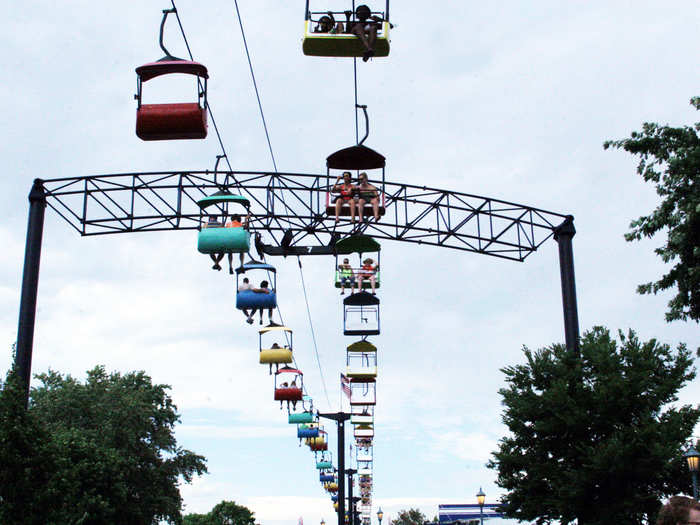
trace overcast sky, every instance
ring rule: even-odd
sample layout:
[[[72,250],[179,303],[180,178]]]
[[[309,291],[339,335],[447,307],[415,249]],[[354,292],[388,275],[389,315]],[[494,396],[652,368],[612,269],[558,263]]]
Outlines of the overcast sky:
[[[602,150],[603,140],[626,137],[646,120],[681,125],[699,120],[687,101],[698,92],[699,11],[696,1],[477,2],[392,2],[391,55],[358,64],[359,100],[370,107],[371,131],[367,144],[387,157],[387,179],[477,194],[574,215],[577,234],[573,239],[581,330],[597,325],[637,330],[641,338],[700,346],[697,323],[664,323],[668,293],[653,297],[635,295],[635,285],[657,278],[666,268],[652,252],[662,238],[631,244],[622,239],[630,220],[647,213],[658,203],[654,190],[635,173],[636,160],[622,152]],[[332,505],[318,482],[312,454],[298,443],[284,413],[272,400],[272,379],[257,361],[257,333],[234,308],[234,285],[228,273],[211,271],[208,259],[197,252],[194,231],[81,238],[50,209],[46,214],[33,367],[36,374],[50,368],[80,377],[97,363],[118,371],[145,370],[156,382],[168,383],[183,417],[176,433],[180,444],[208,457],[209,474],[182,488],[187,512],[205,512],[224,498],[246,504],[265,525],[332,522]],[[498,389],[503,386],[502,367],[522,362],[522,345],[535,349],[564,339],[556,242],[550,240],[522,264],[453,250],[387,242],[382,244],[382,334],[372,340],[379,349],[378,403],[376,417],[374,506],[391,518],[399,509],[418,506],[432,519],[439,503],[473,503],[480,486],[493,503],[501,493],[485,464],[504,432]],[[99,2],[68,0],[58,3],[6,2],[2,93],[7,115],[0,123],[5,173],[0,194],[6,219],[0,225],[0,324],[6,351],[0,355],[0,370],[7,371],[16,327],[28,205],[26,198],[33,179],[140,171],[212,169],[219,148],[213,132],[205,141],[142,142],[134,135],[136,67],[161,57],[156,38],[165,1]],[[325,156],[354,142],[352,60],[305,57],[301,52],[304,1],[243,0],[239,3],[279,171],[325,174]],[[194,56],[210,69],[209,100],[234,170],[272,170],[233,2],[180,0],[176,3]],[[340,399],[338,376],[345,361],[341,301],[332,285],[333,259],[320,257],[301,261],[330,404],[326,398],[314,353],[296,259],[277,260],[280,313],[294,332],[296,359],[318,408],[336,410]],[[176,56],[187,56],[176,25],[170,21],[165,43]],[[698,402],[698,381],[681,391],[681,403]],[[311,2],[313,10],[345,9],[344,2]]]

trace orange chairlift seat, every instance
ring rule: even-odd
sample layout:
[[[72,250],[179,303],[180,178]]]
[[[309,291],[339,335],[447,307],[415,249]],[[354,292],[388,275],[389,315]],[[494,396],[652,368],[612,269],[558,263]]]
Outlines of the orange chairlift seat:
[[[204,139],[207,135],[207,86],[208,72],[206,67],[200,63],[173,57],[163,45],[163,28],[168,14],[176,11],[172,10],[165,10],[160,29],[160,46],[167,55],[157,61],[136,68],[137,80],[137,91],[135,95],[137,102],[136,135],[143,140]],[[196,102],[180,103],[142,104],[143,84],[157,77],[172,74],[185,74],[197,77],[197,86],[198,98]]]

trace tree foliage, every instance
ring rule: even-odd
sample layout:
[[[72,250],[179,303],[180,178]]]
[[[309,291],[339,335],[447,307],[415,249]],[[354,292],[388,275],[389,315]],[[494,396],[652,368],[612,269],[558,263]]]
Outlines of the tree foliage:
[[[505,407],[503,418],[511,433],[502,439],[488,466],[498,471],[498,486],[508,490],[502,501],[502,509],[508,517],[544,524],[558,521],[565,525],[577,519],[579,524],[625,523],[640,524],[652,519],[658,511],[662,497],[690,490],[690,482],[680,451],[700,417],[700,410],[688,406],[668,407],[677,397],[678,390],[695,376],[689,351],[681,343],[676,352],[653,339],[642,343],[632,331],[627,335],[619,333],[619,345],[604,327],[596,327],[582,336],[580,359],[574,356],[560,343],[533,352],[525,348],[526,364],[503,368],[508,386],[499,390]]]
[[[177,484],[181,477],[188,483],[196,475],[207,472],[204,458],[177,446],[173,430],[179,416],[165,385],[153,385],[150,378],[142,372],[122,374],[107,374],[102,366],[88,372],[86,383],[52,372],[37,376],[42,384],[31,391],[29,410],[22,415],[16,411],[15,391],[5,386],[0,403],[3,413],[14,410],[7,427],[0,431],[2,438],[9,435],[9,447],[1,452],[17,465],[2,472],[10,476],[23,472],[30,476],[24,483],[30,495],[49,500],[49,505],[23,501],[4,481],[0,486],[1,516],[17,507],[19,513],[2,523],[80,523],[91,524],[180,522],[182,502]],[[23,450],[20,441],[11,437],[12,431],[19,434],[32,433],[32,450]],[[22,461],[27,464],[21,472]]]
[[[255,520],[254,513],[244,506],[239,505],[232,501],[224,501],[217,504],[208,514],[189,514],[184,517],[184,525],[255,525]]]
[[[424,525],[427,521],[427,516],[421,512],[418,508],[409,508],[411,509],[403,510],[399,511],[396,518],[391,521],[392,525]]]
[[[662,202],[652,213],[632,221],[630,225],[631,230],[625,235],[627,241],[639,240],[643,237],[651,237],[662,231],[667,231],[666,243],[654,250],[665,263],[673,263],[671,269],[657,281],[639,285],[637,291],[641,294],[655,293],[676,287],[676,295],[669,301],[666,321],[690,319],[700,323],[700,121],[692,127],[688,126],[677,128],[644,122],[642,132],[632,132],[631,138],[604,142],[604,148],[620,148],[641,158],[636,171],[648,182],[654,183]],[[700,111],[700,96],[691,99],[691,104]]]

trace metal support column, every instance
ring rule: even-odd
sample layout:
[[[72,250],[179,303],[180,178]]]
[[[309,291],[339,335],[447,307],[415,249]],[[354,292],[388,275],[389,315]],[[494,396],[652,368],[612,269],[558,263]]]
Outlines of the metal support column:
[[[558,242],[563,308],[566,346],[568,350],[576,355],[580,355],[579,329],[573,256],[572,239],[576,232],[573,222],[573,216],[568,216],[562,223],[554,229],[554,238]]]
[[[357,471],[354,469],[348,469],[346,470],[348,485],[348,518],[349,525],[355,525],[355,520],[354,518],[356,510],[355,507],[355,502],[353,496],[353,476]]]
[[[335,413],[318,413],[319,417],[333,420],[337,422],[338,442],[338,519],[338,525],[344,525],[345,507],[345,437],[344,422],[350,419],[351,414],[342,412]]]
[[[25,405],[28,405],[34,331],[42,239],[46,200],[45,190],[41,179],[35,179],[29,195],[30,204],[27,233],[21,295],[15,363],[15,368],[25,390]]]

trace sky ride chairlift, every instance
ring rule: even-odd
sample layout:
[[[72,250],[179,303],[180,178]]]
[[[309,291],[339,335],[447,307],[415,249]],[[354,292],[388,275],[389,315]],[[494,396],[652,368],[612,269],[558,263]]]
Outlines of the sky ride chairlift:
[[[319,470],[333,470],[332,458],[332,454],[327,451],[321,453],[321,458],[318,459],[316,463],[316,468]]]
[[[350,32],[351,24],[358,23],[357,15],[349,10],[344,12],[310,11],[309,6],[309,0],[306,0],[305,21],[303,45],[303,54],[309,56],[336,57],[362,57],[366,49],[358,37]],[[378,28],[376,41],[374,45],[374,57],[385,57],[389,55],[390,49],[389,31],[392,26],[389,20],[389,0],[386,0],[385,12],[372,12],[371,14],[382,19],[380,28]],[[341,18],[337,22],[343,22],[344,32],[336,32],[337,24],[334,15],[345,16],[345,21]],[[321,22],[324,16],[327,20],[327,29],[325,33]]]
[[[240,205],[244,207],[247,213],[250,206],[249,199],[240,195],[234,195],[224,189],[212,195],[203,198],[196,202],[200,209],[200,230],[198,236],[198,251],[204,254],[247,253],[250,248],[250,232],[243,227],[226,227],[225,219],[229,209],[229,204]],[[214,213],[204,211],[211,206],[216,206]],[[217,219],[219,212],[222,218],[221,223]]]
[[[340,269],[341,262],[345,255],[351,255],[356,252],[359,258],[357,267],[350,263],[352,275],[355,279],[356,287],[359,273],[365,273],[362,269],[363,254],[372,253],[376,253],[376,258],[374,266],[378,268],[374,273],[375,283],[375,289],[380,289],[380,273],[381,269],[380,260],[380,253],[381,247],[379,243],[371,237],[366,235],[353,235],[337,241],[335,248],[335,288],[343,288],[341,278],[347,275],[347,270]],[[367,277],[362,280],[362,289],[371,289],[371,282]]]
[[[279,369],[279,365],[292,363],[293,335],[292,330],[285,326],[278,325],[276,326],[268,326],[264,327],[259,330],[259,349],[260,347],[259,360],[260,364],[269,364],[270,375],[272,373],[272,365],[274,364],[277,372]],[[287,337],[288,343],[281,346],[276,341],[271,345],[263,345],[263,336],[269,334],[281,334]]]
[[[383,216],[386,210],[385,195],[385,174],[386,158],[375,150],[363,145],[369,134],[369,123],[366,105],[356,105],[356,109],[362,109],[365,117],[366,127],[366,134],[357,145],[338,150],[327,157],[327,174],[329,182],[333,180],[330,169],[350,172],[355,171],[357,177],[361,171],[381,169],[381,183],[378,189],[378,215]],[[342,198],[339,194],[332,192],[332,184],[326,196],[326,214],[333,217],[336,213],[335,202],[336,198]],[[351,216],[351,211],[349,201],[343,200],[338,216]],[[365,200],[363,210],[360,210],[364,216],[372,217],[373,211],[371,200]],[[358,207],[361,195],[357,194],[352,196]]]
[[[288,415],[288,424],[304,424],[316,421],[313,410],[313,401],[311,397],[307,395],[303,395],[302,398],[301,412],[290,412]]]
[[[319,436],[306,438],[305,443],[309,446],[310,450],[314,452],[318,452],[327,451],[328,447],[327,432],[320,428],[318,435]]]
[[[380,332],[380,301],[376,296],[365,291],[361,291],[350,295],[343,300],[344,312],[344,335],[357,335],[361,336],[378,335]]]
[[[163,45],[163,30],[168,14],[175,13],[175,9],[163,10],[163,18],[161,22],[159,42],[161,49],[165,52],[165,56],[157,61],[140,66],[136,68],[137,78],[137,91],[134,97],[137,101],[136,135],[144,141],[159,140],[190,139],[204,139],[207,135],[207,88],[208,72],[205,66],[197,62],[177,58],[171,55]],[[198,99],[195,103],[142,104],[143,84],[154,78],[171,74],[185,74],[197,77],[197,85]]]
[[[303,373],[299,370],[286,366],[279,369],[275,374],[275,382],[274,401],[280,401],[280,408],[282,408],[282,403],[286,400],[288,412],[290,408],[290,403],[295,407],[297,402],[303,401]]]
[[[377,378],[377,348],[367,340],[361,340],[352,344],[347,347],[347,363],[346,376],[355,382],[370,382]]]
[[[250,262],[243,265],[236,269],[237,281],[236,308],[240,310],[259,309],[272,309],[277,307],[276,292],[277,288],[276,283],[276,270],[274,266],[265,263],[255,262]],[[251,290],[239,290],[240,285],[243,277],[246,273],[251,271],[255,272],[264,271],[268,273],[268,278],[272,280],[268,289],[268,293],[258,292]]]

